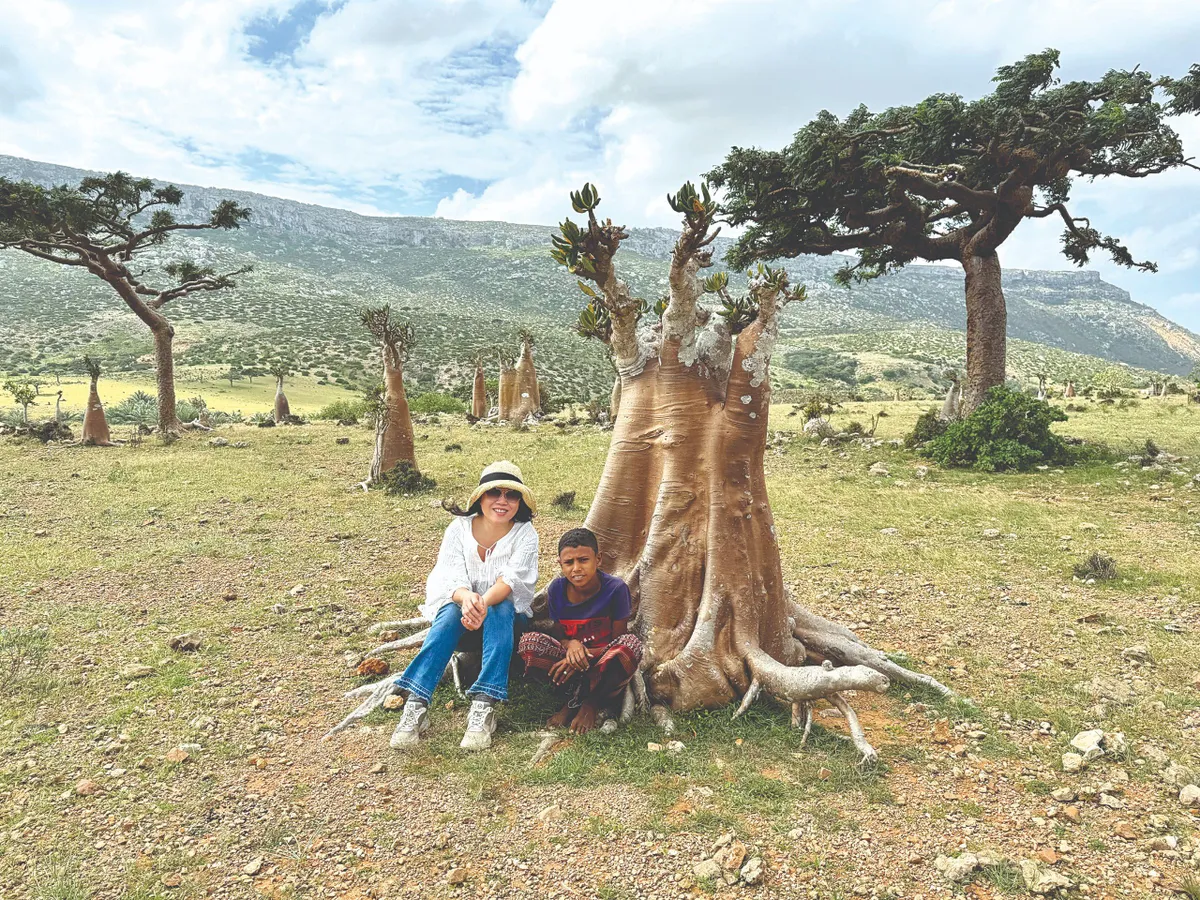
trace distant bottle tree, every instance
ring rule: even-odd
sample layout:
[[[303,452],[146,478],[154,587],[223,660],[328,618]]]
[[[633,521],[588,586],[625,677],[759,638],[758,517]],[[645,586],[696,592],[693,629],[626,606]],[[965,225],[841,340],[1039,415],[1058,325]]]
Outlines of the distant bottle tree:
[[[381,307],[362,309],[359,320],[377,343],[381,354],[383,381],[378,403],[375,407],[376,440],[367,483],[377,484],[400,463],[405,464],[410,471],[419,475],[415,454],[414,435],[404,379],[404,367],[415,341],[415,330],[409,322],[396,318],[387,304]]]
[[[276,379],[276,391],[273,410],[274,421],[278,424],[286,423],[290,417],[290,406],[284,390],[284,380],[290,373],[290,366],[285,362],[277,361],[270,364],[267,371]]]
[[[1024,219],[1058,216],[1063,220],[1062,251],[1075,265],[1084,266],[1095,251],[1107,252],[1118,265],[1154,272],[1155,263],[1136,260],[1122,243],[1094,228],[1088,219],[1073,215],[1068,206],[1074,179],[1113,176],[1141,178],[1179,167],[1199,168],[1184,155],[1182,141],[1167,121],[1170,116],[1200,112],[1200,64],[1182,78],[1155,77],[1144,71],[1111,71],[1098,80],[1060,83],[1054,74],[1059,64],[1059,51],[1050,49],[998,69],[993,92],[973,102],[954,94],[935,94],[918,103],[873,113],[862,105],[842,120],[826,110],[798,131],[791,145],[779,151],[736,148],[708,177],[726,190],[725,217],[734,224],[747,226],[726,257],[732,267],[802,254],[858,253],[858,259],[839,270],[835,278],[843,284],[875,278],[917,260],[957,260],[966,272],[967,362],[964,413],[979,405],[988,389],[1005,381],[1006,309],[997,250]]]
[[[50,262],[83,269],[107,282],[154,335],[159,429],[164,436],[177,435],[182,427],[177,417],[172,347],[175,330],[163,311],[168,304],[188,295],[232,287],[235,277],[250,270],[246,267],[220,274],[212,268],[182,258],[161,267],[162,276],[175,282],[172,286],[152,285],[146,270],[131,270],[129,263],[144,258],[149,250],[156,255],[174,232],[237,228],[251,213],[232,200],[223,200],[212,209],[206,222],[178,223],[173,208],[180,206],[184,193],[174,185],[155,186],[150,179],[135,179],[121,171],[108,175],[83,178],[79,184],[45,188],[27,181],[13,182],[0,177],[0,249],[13,248]]]

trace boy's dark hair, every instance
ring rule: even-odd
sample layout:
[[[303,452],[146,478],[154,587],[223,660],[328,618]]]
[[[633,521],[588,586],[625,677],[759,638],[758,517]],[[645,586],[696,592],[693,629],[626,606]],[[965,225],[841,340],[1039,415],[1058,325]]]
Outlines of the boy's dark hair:
[[[569,530],[563,534],[558,543],[558,554],[567,548],[589,547],[599,556],[599,548],[597,538],[591,530],[585,527],[578,527]]]

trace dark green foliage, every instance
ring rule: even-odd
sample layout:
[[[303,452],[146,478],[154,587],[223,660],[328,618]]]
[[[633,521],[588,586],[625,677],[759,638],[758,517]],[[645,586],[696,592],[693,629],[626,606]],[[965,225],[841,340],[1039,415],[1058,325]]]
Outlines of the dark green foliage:
[[[414,414],[429,414],[438,413],[461,414],[467,412],[467,405],[461,400],[449,394],[431,391],[416,396],[409,401],[410,412]]]
[[[1140,463],[1142,467],[1148,467],[1154,464],[1156,458],[1160,455],[1161,451],[1152,439],[1146,439],[1141,455]]]
[[[912,431],[904,438],[905,446],[910,449],[922,446],[946,433],[947,422],[939,417],[939,409],[931,408],[919,416]]]
[[[457,452],[462,451],[463,448],[461,443],[454,442],[454,443],[447,444],[444,448],[444,452]]]
[[[986,471],[1024,471],[1038,464],[1068,464],[1071,457],[1065,442],[1050,430],[1051,423],[1068,419],[1063,410],[1002,385],[990,389],[981,404],[966,418],[949,423],[942,434],[924,444],[920,453],[946,467],[968,467]]]
[[[412,463],[406,460],[401,460],[389,471],[382,475],[379,485],[387,494],[392,495],[413,494],[427,492],[435,489],[437,485],[435,480],[422,474]]]
[[[816,381],[836,381],[851,385],[856,384],[856,375],[858,363],[855,357],[820,348],[791,350],[784,354],[781,361],[785,368]]]
[[[118,402],[106,407],[106,418],[111,424],[132,425],[144,425],[149,426],[155,424],[157,420],[157,400],[155,396],[146,392],[139,390]]]
[[[558,494],[551,501],[552,506],[561,511],[566,512],[571,510],[575,507],[576,499],[576,491],[569,491]]]
[[[828,395],[820,392],[816,392],[808,396],[801,409],[805,422],[813,419],[832,414],[835,406],[835,400]]]
[[[963,259],[965,253],[993,252],[1024,218],[1060,216],[1064,225],[1062,253],[1081,266],[1095,250],[1105,251],[1119,265],[1154,270],[1154,263],[1136,261],[1125,247],[1067,210],[1074,178],[1117,175],[1139,178],[1189,164],[1169,117],[1200,111],[1197,66],[1184,78],[1154,77],[1145,71],[1110,71],[1097,81],[1058,82],[1059,52],[1050,48],[998,69],[992,93],[972,102],[954,94],[937,93],[914,105],[895,107],[876,114],[861,106],[842,119],[825,110],[797,132],[792,143],[781,151],[735,148],[708,179],[725,190],[724,212],[733,225],[748,225],[726,259],[739,269],[756,260],[859,250],[859,259],[839,270],[842,284],[877,277],[915,260]]]
[[[1117,578],[1118,574],[1117,567],[1114,559],[1110,555],[1095,551],[1084,560],[1073,567],[1073,572],[1075,576],[1083,580],[1093,579],[1098,580],[1111,580]]]

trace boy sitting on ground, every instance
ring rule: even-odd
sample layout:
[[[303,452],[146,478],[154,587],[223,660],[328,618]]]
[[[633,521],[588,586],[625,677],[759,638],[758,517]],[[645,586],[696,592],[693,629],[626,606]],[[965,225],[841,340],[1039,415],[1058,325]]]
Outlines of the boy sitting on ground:
[[[547,721],[550,728],[570,726],[573,732],[582,734],[594,727],[600,710],[613,705],[637,670],[643,651],[638,638],[627,631],[632,611],[630,593],[624,580],[599,570],[599,548],[595,533],[583,527],[569,530],[559,539],[558,558],[562,573],[548,586],[548,608],[555,625],[549,634],[528,632],[521,637],[518,652],[531,676],[546,679],[564,691],[567,697],[564,706]]]

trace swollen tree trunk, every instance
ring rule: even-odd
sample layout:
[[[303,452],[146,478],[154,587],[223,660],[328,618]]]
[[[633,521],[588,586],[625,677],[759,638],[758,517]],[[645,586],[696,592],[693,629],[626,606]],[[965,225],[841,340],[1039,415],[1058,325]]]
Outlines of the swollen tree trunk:
[[[177,417],[172,348],[174,328],[163,318],[161,323],[152,328],[155,347],[156,378],[158,401],[158,426],[159,434],[165,436],[178,436],[182,429],[182,425]]]
[[[383,350],[384,386],[383,407],[377,419],[375,445],[370,469],[369,483],[378,483],[384,474],[391,471],[400,461],[407,461],[416,470],[413,427],[403,379],[403,365],[398,355],[385,346]]]
[[[996,252],[980,255],[967,255],[962,261],[966,275],[967,336],[966,341],[967,374],[963,402],[962,414],[967,415],[981,403],[990,388],[1003,384],[1005,380],[1006,342],[1006,309],[1001,282],[1001,266]]]
[[[92,377],[90,383],[89,394],[83,422],[81,442],[86,445],[105,446],[112,446],[111,436],[102,404],[98,395],[98,377]]]
[[[516,421],[522,421],[541,413],[540,392],[532,356],[532,341],[527,336],[523,341],[520,355],[516,367],[516,375],[517,379],[515,405],[513,416]]]
[[[957,382],[953,382],[950,387],[945,398],[939,417],[942,421],[950,421],[958,417],[962,399],[962,394],[961,385]]]
[[[487,402],[486,382],[482,362],[478,360],[475,373],[472,394],[472,417],[476,419],[482,419],[486,417],[488,409]]]
[[[1064,391],[1064,398],[1070,399],[1076,396],[1075,386],[1073,380],[1069,380]]]
[[[274,403],[274,421],[279,424],[287,421],[290,416],[290,409],[288,401],[284,392],[284,375],[280,374],[276,375],[277,383],[277,388]]]
[[[621,398],[621,379],[618,374],[614,381],[610,397],[610,407],[609,411],[610,417],[610,421],[615,422],[619,413]]]
[[[498,419],[502,421],[512,420],[516,410],[516,402],[518,398],[518,377],[516,369],[502,361],[499,377],[498,402]]]

